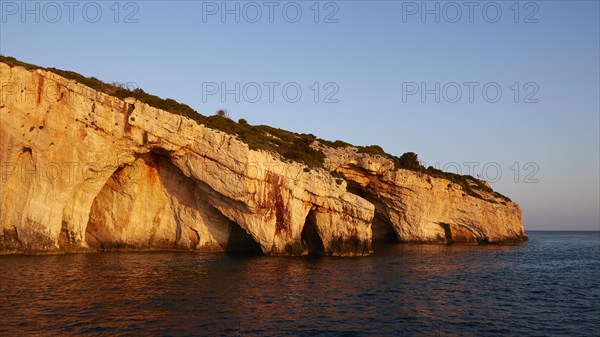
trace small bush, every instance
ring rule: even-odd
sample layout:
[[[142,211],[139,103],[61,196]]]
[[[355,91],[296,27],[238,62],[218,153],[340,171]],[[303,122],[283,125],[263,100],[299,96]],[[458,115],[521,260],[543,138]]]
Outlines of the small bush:
[[[242,125],[248,125],[248,123],[246,119],[241,118],[241,119],[238,120],[238,123]]]
[[[359,153],[363,153],[371,155],[378,155],[384,157],[388,157],[389,155],[378,145],[369,145],[371,146],[366,146],[358,147],[358,151]]]
[[[398,160],[398,164],[402,167],[407,169],[416,170],[422,170],[423,167],[420,163],[418,159],[418,155],[416,153],[412,152],[405,152]]]
[[[215,114],[215,116],[226,118],[229,118],[229,115],[227,111],[223,109],[218,110]]]
[[[354,146],[353,145],[343,141],[339,140],[334,141],[334,142],[322,139],[318,139],[318,141],[322,144],[332,148],[350,147]]]

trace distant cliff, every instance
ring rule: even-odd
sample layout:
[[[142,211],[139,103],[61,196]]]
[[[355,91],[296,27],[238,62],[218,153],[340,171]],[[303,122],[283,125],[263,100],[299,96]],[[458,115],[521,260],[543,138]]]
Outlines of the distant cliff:
[[[264,126],[253,126],[216,116],[206,117],[195,113],[189,107],[170,100],[161,100],[140,90],[131,91],[56,69],[43,69],[8,58],[0,58],[0,79],[2,86],[0,101],[0,160],[2,171],[0,190],[0,252],[52,252],[127,249],[144,249],[245,252],[279,255],[316,254],[342,256],[370,255],[372,240],[438,243],[504,243],[526,241],[519,206],[490,189],[485,183],[471,177],[458,176],[423,168],[403,157],[390,156],[375,148],[354,147],[342,142],[327,142],[310,135],[302,135]]]

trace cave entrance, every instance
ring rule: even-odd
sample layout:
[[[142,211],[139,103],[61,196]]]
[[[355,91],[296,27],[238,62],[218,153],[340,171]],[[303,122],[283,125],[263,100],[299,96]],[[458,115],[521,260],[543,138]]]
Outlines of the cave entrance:
[[[394,229],[393,225],[384,215],[379,212],[375,212],[375,215],[372,224],[373,241],[387,243],[399,243],[400,241]]]
[[[231,254],[262,255],[262,250],[260,244],[237,223],[233,221],[230,221],[230,226],[231,230],[225,249],[226,253]]]
[[[451,244],[455,242],[454,241],[452,237],[452,231],[450,225],[445,223],[441,223],[440,225],[444,230],[445,237],[446,241],[447,244]]]
[[[363,198],[367,199],[368,196],[366,192],[364,187],[356,182],[351,180],[346,180],[347,182],[347,191],[350,193],[354,194]]]
[[[314,212],[310,211],[305,221],[303,229],[301,233],[301,240],[303,249],[308,250],[308,255],[316,256],[316,255],[320,256],[325,254],[324,246],[316,225],[316,218]]]
[[[139,156],[134,163],[118,168],[107,181],[93,201],[90,211],[86,232],[86,241],[90,247],[102,250],[122,248],[184,250],[241,254],[263,254],[260,245],[237,223],[228,218],[208,202],[208,196],[213,193],[209,186],[200,181],[196,181],[188,177],[162,152],[154,149],[151,153]]]
[[[390,243],[400,243],[400,240],[394,229],[392,222],[380,210],[382,207],[378,198],[369,192],[368,188],[361,185],[356,182],[348,181],[347,191],[361,197],[372,203],[375,207],[375,213],[372,224],[373,240],[375,242]]]

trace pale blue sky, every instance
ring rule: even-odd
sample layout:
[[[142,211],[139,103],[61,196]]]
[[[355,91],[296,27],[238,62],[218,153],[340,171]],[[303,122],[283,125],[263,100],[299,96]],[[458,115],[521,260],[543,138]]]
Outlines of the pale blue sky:
[[[239,23],[234,13],[221,17],[223,1],[122,1],[73,2],[26,2],[1,0],[0,5],[0,52],[27,62],[71,70],[107,81],[134,82],[148,92],[189,104],[201,113],[210,114],[220,108],[228,109],[233,119],[244,118],[253,124],[266,124],[333,140],[340,139],[359,145],[378,144],[393,155],[414,150],[426,164],[449,168],[454,161],[468,174],[468,162],[480,163],[474,171],[490,180],[499,180],[491,185],[523,206],[525,229],[599,229],[600,75],[599,1],[522,1],[474,2],[473,15],[469,17],[469,2],[352,1],[322,2],[307,1],[271,2],[226,2],[227,9],[239,8]],[[408,94],[414,83],[432,90],[440,83],[440,102],[436,104],[434,95]],[[216,83],[232,90],[239,83],[239,104],[234,94],[210,94]],[[434,9],[437,3],[441,11],[438,24],[434,13],[421,17],[422,9]],[[472,104],[466,82],[476,82]],[[272,103],[267,82],[276,82]],[[302,90],[302,96],[293,104],[296,86]],[[457,91],[455,83],[461,88],[462,97],[452,104]],[[493,104],[496,87],[502,89],[502,96]],[[519,82],[518,103],[514,102],[515,82]],[[315,104],[315,82],[319,83],[319,96]],[[256,99],[256,84],[261,88],[262,96]],[[288,97],[281,92],[286,83]],[[487,83],[487,97],[481,90]],[[538,103],[524,103],[527,97]],[[269,8],[274,12],[269,23]],[[503,173],[496,179],[497,168]],[[96,18],[98,7],[103,13]]]

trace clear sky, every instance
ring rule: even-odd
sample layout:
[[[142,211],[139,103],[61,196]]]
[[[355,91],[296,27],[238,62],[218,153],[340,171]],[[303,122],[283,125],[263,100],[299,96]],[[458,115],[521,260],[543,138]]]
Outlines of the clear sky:
[[[184,102],[206,115],[224,107],[233,119],[245,118],[252,124],[265,124],[333,140],[340,139],[359,145],[379,144],[388,152],[399,155],[407,151],[417,152],[424,164],[472,174],[490,180],[494,188],[522,205],[525,229],[599,229],[600,33],[600,10],[599,1],[467,1],[463,2],[409,1],[254,1],[136,1],[56,2],[0,0],[0,53],[34,64],[70,70],[111,82],[128,82],[154,94]]]

